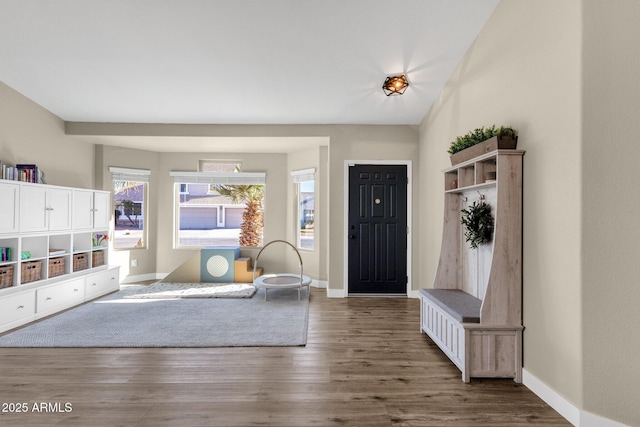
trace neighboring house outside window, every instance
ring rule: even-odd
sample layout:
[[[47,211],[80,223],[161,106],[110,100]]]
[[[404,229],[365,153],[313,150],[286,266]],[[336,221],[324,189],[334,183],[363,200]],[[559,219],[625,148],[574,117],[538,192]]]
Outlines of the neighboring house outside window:
[[[110,166],[109,170],[112,175],[114,198],[114,230],[112,240],[114,249],[127,249],[146,248],[147,240],[146,214],[148,210],[147,201],[148,188],[151,172],[150,170]]]
[[[176,181],[176,247],[237,246],[261,246],[263,234],[263,218],[264,184],[219,184],[213,175],[225,173],[227,177],[244,176],[239,171],[241,166],[240,162],[230,162],[200,161],[199,178],[187,175],[177,179],[193,180],[187,183]],[[247,190],[251,200],[242,197]],[[196,182],[204,178],[208,182]]]
[[[227,246],[238,245],[240,228],[242,221],[242,214],[245,208],[244,204],[233,203],[231,199],[211,191],[209,184],[188,184],[188,192],[179,194],[178,209],[179,226],[178,237],[178,246]]]

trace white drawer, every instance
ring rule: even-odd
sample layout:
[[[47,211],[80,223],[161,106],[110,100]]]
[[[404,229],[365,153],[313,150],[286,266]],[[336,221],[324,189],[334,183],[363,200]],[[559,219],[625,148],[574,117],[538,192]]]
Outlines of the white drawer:
[[[56,312],[61,310],[84,302],[84,279],[80,278],[65,282],[43,288],[36,291],[36,317],[39,318]]]
[[[110,292],[119,290],[119,268],[110,268],[110,269],[102,271],[98,273],[92,274],[85,277],[85,300],[93,299]]]
[[[9,295],[0,299],[0,331],[4,331],[21,325],[30,321],[34,320],[36,303],[35,290],[21,293]]]

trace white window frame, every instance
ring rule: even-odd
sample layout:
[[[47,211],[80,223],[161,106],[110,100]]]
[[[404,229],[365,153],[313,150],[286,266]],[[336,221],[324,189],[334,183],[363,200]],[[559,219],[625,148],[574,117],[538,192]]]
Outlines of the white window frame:
[[[140,247],[134,246],[135,247],[115,248],[116,240],[115,226],[112,234],[113,238],[113,249],[119,251],[143,249],[148,249],[148,243],[148,188],[150,179],[151,171],[147,169],[139,169],[119,167],[109,167],[109,171],[112,175],[112,182],[120,181],[129,182],[134,182],[143,184],[143,197],[141,209],[142,225],[142,244]],[[112,183],[112,191],[115,197],[115,189]]]
[[[179,244],[180,220],[179,198],[180,192],[176,190],[176,184],[206,183],[212,185],[220,184],[231,185],[266,185],[266,173],[262,172],[202,172],[180,171],[171,171],[169,175],[173,178],[174,184],[174,240],[173,247],[177,249],[189,249],[198,248],[198,246],[184,246]],[[226,206],[216,208],[216,219],[218,226],[226,224]]]
[[[305,251],[314,251],[316,246],[315,234],[314,233],[313,248],[302,248],[301,234],[302,232],[300,221],[301,215],[300,208],[301,202],[300,198],[301,192],[301,183],[312,181],[314,182],[314,207],[315,205],[315,174],[316,168],[308,168],[310,169],[297,170],[291,172],[292,180],[296,188],[296,216],[295,223],[296,245],[297,248]],[[315,214],[314,216],[314,224],[315,222]]]

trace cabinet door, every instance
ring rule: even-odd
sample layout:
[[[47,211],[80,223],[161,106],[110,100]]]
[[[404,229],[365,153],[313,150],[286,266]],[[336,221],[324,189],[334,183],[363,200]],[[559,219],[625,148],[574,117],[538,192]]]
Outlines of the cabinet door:
[[[72,229],[91,229],[93,226],[93,191],[77,190],[73,190]]]
[[[35,185],[22,185],[20,196],[20,228],[22,232],[27,232],[46,231],[48,227],[47,192],[47,188]]]
[[[0,209],[0,233],[16,233],[19,229],[19,198],[20,188],[19,184],[9,183],[0,183],[0,199],[2,202]]]
[[[69,230],[71,226],[72,191],[67,189],[51,188],[47,191],[47,200],[49,216],[49,230]]]
[[[94,192],[94,228],[99,229],[104,229],[108,228],[111,212],[111,194],[108,192]]]

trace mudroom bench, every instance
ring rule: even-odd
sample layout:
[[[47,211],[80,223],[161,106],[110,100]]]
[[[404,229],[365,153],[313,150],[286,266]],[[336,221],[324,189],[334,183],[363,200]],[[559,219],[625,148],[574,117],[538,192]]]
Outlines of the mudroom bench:
[[[521,383],[522,377],[522,160],[524,151],[511,149],[493,151],[460,163],[444,171],[444,216],[441,252],[432,288],[420,290],[421,308],[420,330],[430,337],[462,372],[462,381],[469,382],[472,377],[507,377]],[[461,221],[463,213],[480,205],[490,214],[494,224],[491,238],[472,246],[468,242],[468,230]]]
[[[421,317],[420,324],[421,332],[426,333],[461,371],[463,382],[469,382],[471,377],[508,377],[519,383],[521,382],[521,354],[522,326],[485,325],[480,323],[481,300],[458,289],[422,289],[420,293],[421,305]]]

